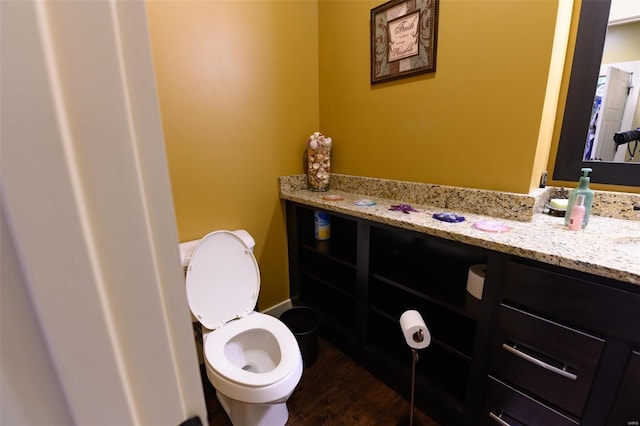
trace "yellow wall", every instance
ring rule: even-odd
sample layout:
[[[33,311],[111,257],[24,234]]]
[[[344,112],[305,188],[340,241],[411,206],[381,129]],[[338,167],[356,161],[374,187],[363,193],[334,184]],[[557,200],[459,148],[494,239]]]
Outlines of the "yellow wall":
[[[147,7],[153,57],[180,241],[199,238],[212,230],[245,228],[253,235],[257,243],[255,251],[262,273],[260,308],[265,308],[289,298],[284,215],[278,196],[277,176],[302,173],[302,155],[308,135],[319,129],[317,5],[315,1],[278,2],[273,1],[149,1]]]
[[[552,49],[558,3],[554,1],[505,1],[445,0],[440,2],[436,72],[376,85],[370,86],[369,23],[370,10],[382,3],[378,1],[321,1],[319,5],[320,55],[320,123],[322,131],[334,138],[332,168],[338,173],[528,193],[536,150]]]

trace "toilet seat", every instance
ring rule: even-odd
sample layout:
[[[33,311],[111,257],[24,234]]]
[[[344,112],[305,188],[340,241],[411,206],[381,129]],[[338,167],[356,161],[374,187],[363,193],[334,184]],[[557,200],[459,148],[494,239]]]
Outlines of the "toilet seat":
[[[289,329],[275,317],[257,312],[253,313],[241,319],[229,322],[223,327],[208,335],[204,344],[205,360],[216,373],[230,381],[248,387],[265,387],[280,381],[293,371],[301,361],[299,349],[296,339]],[[257,373],[243,370],[228,359],[225,353],[225,347],[228,342],[240,333],[257,329],[261,329],[272,334],[279,345],[280,361],[277,366],[268,372],[262,373]],[[208,361],[215,359],[215,363]]]
[[[233,319],[240,318],[253,311],[257,301],[260,287],[260,274],[257,262],[252,252],[239,236],[229,231],[215,231],[202,238],[193,251],[187,270],[186,281],[186,288],[188,303],[192,313],[205,328],[212,330],[217,329]]]

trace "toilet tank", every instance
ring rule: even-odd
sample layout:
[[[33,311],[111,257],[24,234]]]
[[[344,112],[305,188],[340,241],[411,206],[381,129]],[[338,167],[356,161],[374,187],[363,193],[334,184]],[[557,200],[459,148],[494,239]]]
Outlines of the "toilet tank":
[[[181,263],[185,272],[190,260],[192,254],[194,250],[200,239],[184,242],[179,244],[179,247]],[[240,238],[251,251],[253,251],[255,245],[255,241],[251,235],[245,230],[240,230],[230,231]]]

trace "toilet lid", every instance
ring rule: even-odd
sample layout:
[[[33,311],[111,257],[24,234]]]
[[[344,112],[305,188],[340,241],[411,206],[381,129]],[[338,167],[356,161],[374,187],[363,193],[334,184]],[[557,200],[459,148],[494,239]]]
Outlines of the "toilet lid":
[[[215,231],[205,236],[198,244],[194,250],[188,266],[186,280],[186,289],[189,306],[193,314],[203,326],[211,330],[219,328],[227,322],[244,316],[255,308],[260,286],[260,275],[257,262],[252,252],[238,236],[228,231]]]

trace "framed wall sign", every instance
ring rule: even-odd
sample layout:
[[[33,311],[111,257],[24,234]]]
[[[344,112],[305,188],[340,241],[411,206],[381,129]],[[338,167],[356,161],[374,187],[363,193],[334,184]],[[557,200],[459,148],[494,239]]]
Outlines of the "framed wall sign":
[[[371,10],[371,85],[408,76],[435,71],[438,10],[438,0],[392,0]]]

